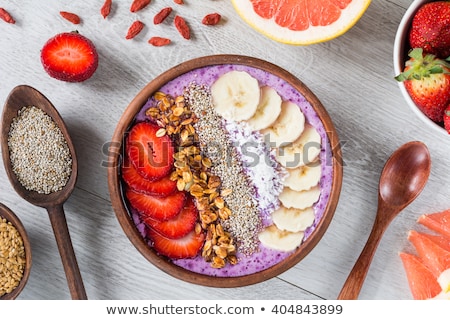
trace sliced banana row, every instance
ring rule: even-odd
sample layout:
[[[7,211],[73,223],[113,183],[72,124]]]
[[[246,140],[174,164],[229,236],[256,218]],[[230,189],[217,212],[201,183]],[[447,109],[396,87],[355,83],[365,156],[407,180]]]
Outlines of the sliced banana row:
[[[216,112],[224,118],[231,121],[245,121],[252,130],[261,132],[270,142],[271,148],[275,149],[275,159],[287,170],[287,176],[283,182],[284,188],[279,197],[280,207],[272,213],[273,224],[259,233],[258,238],[265,247],[287,252],[295,249],[302,243],[304,236],[304,231],[314,223],[315,216],[313,206],[318,201],[320,194],[319,182],[321,177],[321,165],[318,159],[321,148],[321,137],[315,128],[305,121],[305,117],[298,105],[289,101],[283,101],[275,89],[268,86],[260,87],[257,80],[247,73],[239,71],[231,71],[221,76],[211,87],[212,100]]]

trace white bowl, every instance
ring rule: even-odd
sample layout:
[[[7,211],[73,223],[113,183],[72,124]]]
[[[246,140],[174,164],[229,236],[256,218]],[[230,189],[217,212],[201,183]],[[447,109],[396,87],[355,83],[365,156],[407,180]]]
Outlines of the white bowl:
[[[426,3],[435,2],[430,0],[414,0],[405,13],[399,25],[395,38],[393,54],[393,60],[395,75],[400,74],[403,70],[406,61],[408,57],[407,55],[410,48],[409,45],[408,35],[412,20],[415,14],[420,7]],[[426,125],[443,134],[450,136],[444,128],[427,117],[415,104],[406,90],[403,81],[398,83],[401,92],[404,98],[411,109]]]

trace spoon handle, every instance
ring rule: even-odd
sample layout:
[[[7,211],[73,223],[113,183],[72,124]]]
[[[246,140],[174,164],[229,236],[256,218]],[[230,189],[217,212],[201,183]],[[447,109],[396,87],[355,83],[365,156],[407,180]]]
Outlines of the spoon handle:
[[[61,205],[52,206],[47,209],[56,240],[66,276],[71,296],[73,300],[88,300],[82,279],[72,244],[64,211],[62,203]]]
[[[337,299],[342,300],[356,300],[358,297],[372,260],[378,245],[387,226],[387,223],[382,223],[386,220],[375,221],[375,222],[368,239],[361,253],[343,286]]]

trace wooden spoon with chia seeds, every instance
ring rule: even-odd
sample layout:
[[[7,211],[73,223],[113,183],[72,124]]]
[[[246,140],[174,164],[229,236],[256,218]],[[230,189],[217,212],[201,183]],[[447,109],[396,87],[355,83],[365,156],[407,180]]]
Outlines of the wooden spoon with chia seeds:
[[[63,205],[71,194],[75,186],[77,178],[77,160],[74,146],[72,142],[67,129],[59,113],[48,99],[37,90],[29,86],[23,85],[19,85],[12,90],[5,103],[2,116],[1,141],[2,156],[7,175],[12,185],[16,191],[22,198],[35,205],[47,209],[62,261],[72,299],[86,300],[87,297],[70,236],[64,210]],[[29,107],[34,106],[41,110],[46,114],[51,117],[51,123],[55,123],[60,130],[56,129],[59,134],[66,143],[68,148],[68,155],[71,159],[71,164],[68,164],[69,173],[63,185],[58,189],[47,193],[28,187],[24,187],[24,183],[19,180],[17,174],[17,169],[13,171],[13,164],[11,160],[10,146],[8,142],[13,122],[19,117],[20,111],[25,107]],[[27,163],[25,159],[21,160],[24,169],[37,164]],[[42,169],[42,161],[41,164],[38,169]],[[41,120],[38,125],[43,125]],[[45,162],[45,158],[40,160]],[[32,130],[31,125],[28,129]]]

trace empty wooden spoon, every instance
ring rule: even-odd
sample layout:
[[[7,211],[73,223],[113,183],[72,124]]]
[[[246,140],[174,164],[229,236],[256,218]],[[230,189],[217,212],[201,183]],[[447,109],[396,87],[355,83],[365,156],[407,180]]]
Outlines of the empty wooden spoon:
[[[366,244],[348,277],[337,299],[346,300],[357,299],[358,297],[371,262],[383,234],[392,220],[421,193],[428,180],[431,168],[431,164],[430,155],[428,149],[422,142],[413,141],[403,145],[393,153],[386,163],[380,177],[378,197],[378,208],[374,224]]]
[[[68,199],[75,186],[77,178],[77,160],[75,150],[67,129],[60,115],[49,100],[45,96],[35,89],[29,86],[21,85],[14,88],[9,95],[5,103],[2,116],[1,140],[2,156],[6,172],[13,187],[20,196],[29,202],[33,204],[47,209],[62,261],[72,299],[87,299],[86,293],[75,255],[70,236],[63,207],[64,202]],[[66,184],[61,190],[49,193],[41,193],[25,188],[20,181],[13,170],[10,155],[10,150],[8,144],[8,139],[12,122],[18,115],[19,110],[31,106],[35,106],[43,111],[52,118],[61,131],[69,148],[70,154],[72,161],[71,173]]]

